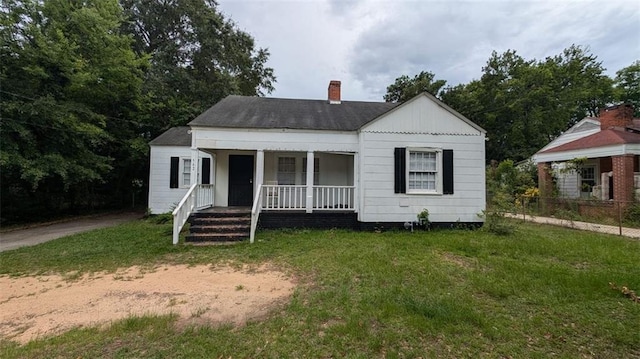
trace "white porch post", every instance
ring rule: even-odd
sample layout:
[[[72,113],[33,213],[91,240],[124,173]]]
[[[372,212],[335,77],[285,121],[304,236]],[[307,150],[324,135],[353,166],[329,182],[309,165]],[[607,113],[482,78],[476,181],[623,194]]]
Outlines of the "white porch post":
[[[256,170],[255,179],[254,190],[258,189],[259,185],[263,184],[264,180],[264,150],[260,149],[261,150],[257,150],[256,157]]]
[[[192,146],[191,151],[191,160],[190,181],[190,186],[199,182],[198,177],[198,170],[199,164],[198,162],[199,158],[198,153],[198,149]]]
[[[353,194],[353,198],[354,204],[353,202],[355,212],[359,212],[359,182],[360,184],[359,175],[359,155],[360,154],[356,153],[353,156],[353,183],[354,189]]]
[[[306,179],[306,213],[312,213],[313,209],[313,195],[314,173],[314,151],[308,151],[307,154]]]

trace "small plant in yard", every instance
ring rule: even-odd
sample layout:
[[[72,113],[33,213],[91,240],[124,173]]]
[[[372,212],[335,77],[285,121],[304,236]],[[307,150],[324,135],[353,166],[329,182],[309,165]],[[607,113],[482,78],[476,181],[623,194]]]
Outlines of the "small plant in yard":
[[[425,227],[423,228],[428,228],[430,223],[429,218],[429,213],[428,209],[424,208],[421,212],[417,214],[417,218],[418,222],[419,225]]]
[[[174,220],[173,219],[172,213],[168,212],[167,213],[157,214],[158,215],[152,214],[151,214],[147,217],[147,221],[148,221],[155,224],[161,224],[170,223]]]
[[[485,220],[483,228],[485,230],[498,235],[508,235],[514,233],[516,229],[516,222],[506,218],[506,213],[511,211],[510,202],[511,197],[507,194],[503,192],[498,192],[494,194],[491,206],[487,210],[478,215]]]

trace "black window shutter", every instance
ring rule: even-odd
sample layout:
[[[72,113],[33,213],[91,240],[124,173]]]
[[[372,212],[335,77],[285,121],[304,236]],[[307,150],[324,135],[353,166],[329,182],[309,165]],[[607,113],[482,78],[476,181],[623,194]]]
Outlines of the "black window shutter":
[[[204,184],[210,184],[211,161],[210,158],[203,158],[202,161],[202,170],[201,168],[202,174],[202,179],[201,183]]]
[[[453,194],[454,192],[453,154],[453,150],[445,149],[443,152],[443,194]]]
[[[394,153],[394,193],[406,193],[406,148],[395,148]]]
[[[170,188],[178,188],[179,176],[179,157],[171,157],[170,168]]]

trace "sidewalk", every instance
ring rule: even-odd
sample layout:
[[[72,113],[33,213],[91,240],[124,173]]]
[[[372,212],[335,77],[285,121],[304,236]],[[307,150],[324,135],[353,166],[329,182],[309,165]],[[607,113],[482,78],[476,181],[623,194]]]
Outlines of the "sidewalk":
[[[61,222],[40,225],[28,228],[18,229],[0,233],[0,252],[14,249],[26,246],[30,246],[42,243],[62,237],[95,229],[113,226],[130,221],[141,218],[144,214],[136,212],[125,212],[123,213],[116,213],[87,217],[82,217]]]
[[[565,227],[583,230],[616,235],[620,235],[620,227],[616,226],[585,222],[567,220],[554,218],[534,216],[528,215],[507,213],[506,216],[508,217],[522,220],[523,219],[528,222],[547,224]],[[640,239],[640,229],[634,228],[622,227],[622,236],[633,238]]]

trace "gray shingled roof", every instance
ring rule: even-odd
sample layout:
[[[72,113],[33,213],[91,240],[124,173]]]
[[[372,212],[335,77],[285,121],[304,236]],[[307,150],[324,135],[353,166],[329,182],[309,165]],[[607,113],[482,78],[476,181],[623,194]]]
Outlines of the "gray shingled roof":
[[[180,126],[178,127],[174,127],[169,129],[154,139],[149,142],[150,145],[163,146],[191,146],[191,138],[190,127],[184,126]]]
[[[240,96],[230,95],[191,121],[188,125],[195,126],[237,128],[259,128],[264,129],[277,128],[323,130],[354,131],[398,105],[397,103],[348,101],[344,101],[340,104],[329,104],[327,100],[314,100],[290,99]]]

